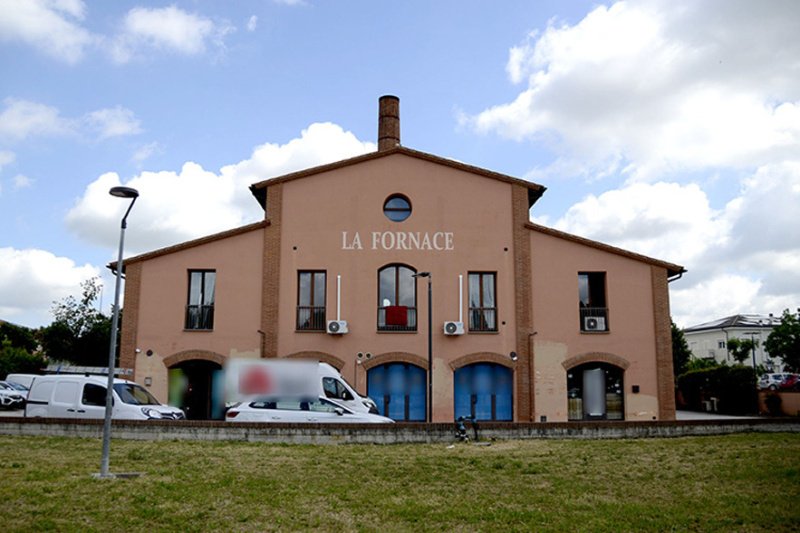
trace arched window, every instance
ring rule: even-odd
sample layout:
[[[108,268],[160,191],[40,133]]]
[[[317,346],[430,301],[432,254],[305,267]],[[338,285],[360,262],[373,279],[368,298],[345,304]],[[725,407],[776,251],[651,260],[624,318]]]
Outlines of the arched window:
[[[624,387],[623,380],[624,370],[608,363],[598,362],[590,362],[578,366],[567,371],[568,404],[568,420],[624,420]]]
[[[413,268],[400,264],[394,264],[383,267],[378,273],[378,313],[377,326],[379,331],[417,331],[416,287],[416,281],[413,275],[417,272]]]

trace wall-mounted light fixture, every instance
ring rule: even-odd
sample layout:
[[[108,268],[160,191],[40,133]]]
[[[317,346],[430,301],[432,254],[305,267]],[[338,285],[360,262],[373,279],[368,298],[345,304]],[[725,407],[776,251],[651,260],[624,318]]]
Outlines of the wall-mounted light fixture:
[[[518,360],[518,356],[516,352],[515,351],[511,351],[513,352],[510,352],[510,357],[513,362],[515,362]]]

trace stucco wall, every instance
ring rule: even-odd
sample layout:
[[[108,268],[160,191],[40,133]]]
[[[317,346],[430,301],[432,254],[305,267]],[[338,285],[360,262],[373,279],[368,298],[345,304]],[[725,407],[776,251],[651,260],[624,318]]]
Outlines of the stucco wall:
[[[619,358],[629,365],[624,374],[625,420],[653,420],[658,418],[658,396],[651,270],[650,265],[619,255],[531,230],[532,301],[535,333],[532,337],[534,366],[535,419],[546,416],[548,421],[567,421],[567,373],[564,364],[572,358],[584,356],[585,360],[605,361],[610,356]],[[609,331],[601,333],[584,333],[580,331],[579,315],[578,272],[606,272],[606,291]],[[640,393],[632,393],[632,385],[638,385]]]
[[[513,250],[510,184],[397,154],[282,184],[281,239],[281,276],[278,356],[311,350],[327,351],[345,362],[342,374],[362,392],[366,392],[366,371],[355,361],[358,352],[375,354],[408,353],[427,361],[427,280],[417,280],[418,329],[411,333],[377,333],[378,270],[389,263],[402,263],[421,271],[431,271],[433,287],[434,419],[451,420],[453,416],[453,375],[449,363],[467,353],[508,354],[515,349]],[[464,275],[464,322],[467,308],[467,273],[471,271],[497,271],[498,333],[445,336],[442,331],[444,320],[458,320],[458,275]],[[297,304],[297,270],[327,270],[327,319],[336,318],[336,276],[341,275],[341,319],[348,320],[350,333],[340,336],[295,331],[295,308]],[[452,250],[385,250],[380,236],[385,232],[452,233]],[[382,212],[385,199],[396,192],[407,196],[412,205],[412,215],[404,222],[390,222]],[[361,249],[354,245],[356,232],[360,239]]]
[[[138,321],[136,325],[135,346],[139,351],[136,355],[136,381],[143,384],[148,376],[152,379],[151,391],[162,401],[167,401],[167,374],[163,359],[185,352],[208,352],[224,356],[259,357],[260,337],[258,332],[260,325],[262,228],[249,232],[150,259],[141,263]],[[184,329],[185,312],[188,290],[188,270],[213,269],[217,271],[216,281],[214,327],[213,331],[192,331]],[[149,349],[153,355],[146,355]]]

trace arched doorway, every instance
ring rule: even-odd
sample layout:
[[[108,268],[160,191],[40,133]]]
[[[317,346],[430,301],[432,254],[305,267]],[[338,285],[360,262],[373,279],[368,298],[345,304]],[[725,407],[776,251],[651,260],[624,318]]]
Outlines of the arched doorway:
[[[187,419],[200,420],[215,419],[219,420],[224,419],[224,378],[221,365],[212,361],[197,359],[192,359],[177,363],[168,369],[169,383],[169,404],[180,407],[186,413]]]
[[[402,362],[395,362],[376,366],[368,370],[367,377],[367,395],[376,402],[380,414],[398,421],[426,421],[426,370],[410,363]]]
[[[471,417],[477,420],[496,421],[513,421],[513,370],[495,363],[484,363],[466,365],[455,370],[454,384],[455,417]]]
[[[567,370],[568,414],[568,420],[624,420],[624,369],[605,362],[588,362]]]

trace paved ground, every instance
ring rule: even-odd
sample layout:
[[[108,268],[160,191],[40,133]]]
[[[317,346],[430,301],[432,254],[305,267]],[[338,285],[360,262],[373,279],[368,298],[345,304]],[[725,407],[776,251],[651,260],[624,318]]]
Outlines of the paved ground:
[[[675,412],[677,421],[688,420],[709,420],[732,419],[738,419],[759,418],[755,416],[735,416],[704,412],[684,411],[679,410]],[[20,417],[24,416],[23,410],[10,410],[0,409],[0,417]]]
[[[755,415],[749,416],[740,416],[726,415],[714,413],[689,411],[684,411],[678,410],[676,413],[676,420],[680,421],[687,420],[710,420],[733,419],[744,419],[761,418]]]

